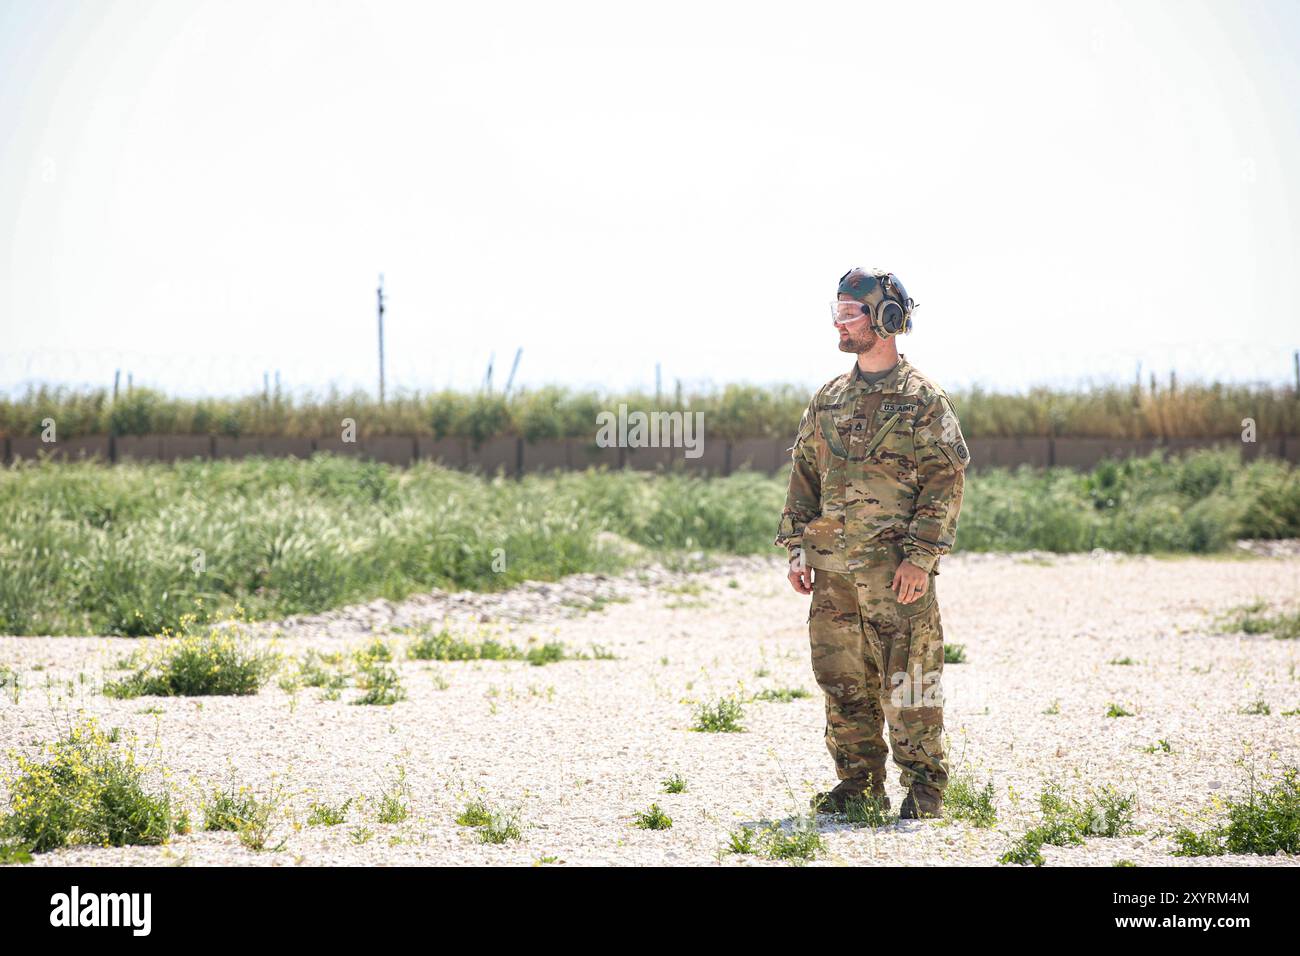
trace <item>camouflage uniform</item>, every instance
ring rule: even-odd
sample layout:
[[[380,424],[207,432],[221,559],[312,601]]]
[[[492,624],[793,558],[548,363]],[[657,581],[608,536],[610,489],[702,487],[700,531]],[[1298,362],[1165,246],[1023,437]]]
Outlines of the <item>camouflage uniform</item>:
[[[919,782],[942,792],[949,774],[942,744],[942,701],[939,683],[943,662],[943,636],[934,584],[940,557],[953,546],[969,454],[948,396],[901,357],[897,366],[879,382],[867,383],[854,368],[818,389],[804,412],[793,447],[788,496],[775,541],[815,569],[809,623],[813,670],[826,702],[826,742],[841,781],[859,781],[881,794],[888,751],[882,733],[886,722],[903,788]],[[930,574],[926,593],[907,606],[899,603],[889,584],[904,557]]]

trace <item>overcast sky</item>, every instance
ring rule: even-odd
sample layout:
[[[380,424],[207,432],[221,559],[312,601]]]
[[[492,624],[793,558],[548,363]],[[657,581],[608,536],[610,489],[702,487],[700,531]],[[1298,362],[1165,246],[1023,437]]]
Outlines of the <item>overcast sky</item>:
[[[259,389],[263,370],[280,370],[286,388],[373,386],[376,377],[375,284],[386,273],[390,388],[475,387],[495,351],[499,386],[518,346],[524,349],[517,381],[611,388],[652,386],[657,361],[666,380],[822,383],[852,362],[837,351],[828,308],[838,277],[855,263],[894,270],[920,305],[901,350],[947,388],[1131,380],[1140,360],[1147,375],[1287,382],[1300,336],[1300,3],[1267,3],[614,3],[455,4],[0,0],[0,390],[36,381],[109,384],[116,366],[171,392],[226,395]]]

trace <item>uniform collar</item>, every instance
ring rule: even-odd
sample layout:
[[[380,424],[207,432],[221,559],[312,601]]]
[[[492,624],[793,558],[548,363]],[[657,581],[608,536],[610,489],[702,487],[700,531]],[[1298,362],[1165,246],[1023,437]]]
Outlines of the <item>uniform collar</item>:
[[[850,378],[845,391],[852,391],[898,393],[902,391],[912,370],[910,364],[903,353],[899,353],[899,361],[889,374],[879,381],[869,384],[859,373],[859,369],[855,358],[854,364],[850,372]]]

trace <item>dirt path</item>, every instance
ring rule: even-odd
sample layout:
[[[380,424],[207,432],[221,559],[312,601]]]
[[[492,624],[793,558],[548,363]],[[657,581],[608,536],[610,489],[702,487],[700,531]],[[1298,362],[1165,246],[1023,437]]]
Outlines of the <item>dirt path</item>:
[[[111,700],[94,689],[140,641],[101,638],[0,637],[0,665],[20,672],[23,689],[0,697],[0,750],[56,739],[79,709],[131,737],[193,807],[212,786],[228,782],[290,793],[279,829],[288,842],[280,853],[253,852],[230,833],[194,833],[163,847],[76,848],[40,855],[37,864],[409,864],[414,863],[755,864],[764,858],[724,854],[729,831],[803,813],[810,793],[835,779],[822,741],[823,705],[810,671],[806,627],[807,599],[790,591],[778,562],[741,558],[695,576],[664,573],[533,587],[502,596],[424,598],[396,609],[382,604],[292,624],[283,639],[262,638],[285,652],[358,648],[395,622],[521,618],[496,625],[509,641],[558,640],[574,651],[601,645],[617,657],[553,663],[400,661],[398,667],[409,698],[391,707],[352,706],[350,688],[335,701],[308,687],[290,695],[273,683],[255,697]],[[871,830],[824,819],[822,864],[989,864],[1024,831],[1043,785],[1054,779],[1069,788],[1108,784],[1136,795],[1140,836],[1090,840],[1082,847],[1043,849],[1047,864],[1160,863],[1298,865],[1300,858],[1231,857],[1191,860],[1171,857],[1167,830],[1244,787],[1243,760],[1263,772],[1300,757],[1300,701],[1300,641],[1215,632],[1214,615],[1257,598],[1292,609],[1300,598],[1300,557],[1172,560],[1076,556],[1043,559],[971,555],[946,559],[937,587],[949,643],[964,645],[967,661],[945,667],[946,723],[954,769],[995,784],[999,823],[986,830],[962,822],[908,821]],[[696,702],[784,687],[812,692],[802,700],[745,703],[745,733],[714,734],[689,731]],[[519,816],[523,838],[489,846],[454,819],[476,797]],[[377,824],[374,799],[394,778],[404,767],[411,817],[401,824]],[[310,801],[339,803],[354,797],[345,825],[306,826]],[[639,830],[632,818],[656,803],[673,818],[670,830]],[[661,782],[674,773],[686,778],[687,792],[667,795]],[[890,790],[896,809],[901,798],[892,764]],[[1113,702],[1134,716],[1106,717]],[[1242,713],[1261,700],[1272,714]],[[1172,749],[1146,752],[1161,739]]]

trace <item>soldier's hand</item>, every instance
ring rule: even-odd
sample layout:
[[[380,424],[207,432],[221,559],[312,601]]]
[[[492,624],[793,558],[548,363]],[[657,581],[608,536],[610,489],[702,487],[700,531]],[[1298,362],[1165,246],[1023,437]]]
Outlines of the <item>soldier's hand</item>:
[[[900,604],[909,604],[925,594],[928,584],[928,573],[904,558],[897,568],[890,586],[897,593],[897,599]]]
[[[791,552],[789,567],[788,579],[795,590],[802,594],[811,594],[813,590],[813,570],[804,563],[801,552]]]

